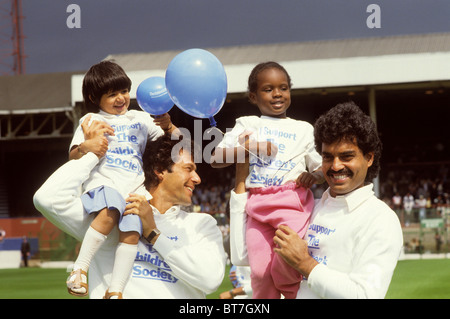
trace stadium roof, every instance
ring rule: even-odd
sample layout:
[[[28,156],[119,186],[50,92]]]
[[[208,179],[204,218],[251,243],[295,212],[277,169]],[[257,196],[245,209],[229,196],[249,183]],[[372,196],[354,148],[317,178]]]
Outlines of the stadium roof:
[[[228,80],[228,93],[244,93],[247,89],[247,78],[256,63],[273,60],[282,64],[290,74],[294,90],[338,90],[350,87],[377,86],[386,85],[390,88],[399,87],[406,87],[402,84],[423,83],[433,82],[437,86],[450,86],[450,33],[432,33],[411,35],[318,41],[256,45],[251,45],[206,49],[215,55],[224,65]],[[105,59],[113,59],[124,67],[134,83],[138,83],[151,76],[164,76],[168,64],[180,51],[165,51],[161,52],[109,55]],[[73,86],[74,90],[73,103],[82,97],[75,95],[81,91],[80,78],[74,77]],[[135,94],[132,89],[131,96]],[[132,87],[136,90],[136,84]]]
[[[345,39],[287,43],[256,45],[247,45],[206,49],[212,53],[225,65],[253,64],[268,61],[284,61],[282,62],[327,59],[339,59],[355,57],[368,57],[388,55],[445,52],[450,52],[450,33],[437,33],[433,34],[426,34],[354,39]],[[166,69],[169,63],[180,51],[166,51],[162,52],[121,54],[109,54],[105,59],[113,59],[127,71]]]
[[[0,115],[11,114],[40,113],[49,113],[57,111],[71,110],[71,78],[74,73],[51,73],[49,74],[37,74],[10,76],[4,76],[0,77]]]
[[[229,93],[245,92],[248,74],[256,63],[272,60],[279,62],[285,66],[291,76],[295,89],[338,87],[361,85],[372,85],[434,81],[450,81],[450,33],[426,34],[318,41],[257,45],[247,45],[218,48],[205,48],[216,56],[223,64],[227,73]],[[78,102],[82,101],[81,82],[84,75],[84,71],[76,72],[6,76],[0,77],[0,115],[7,114],[42,113],[68,110]],[[137,84],[149,76],[164,76],[169,63],[182,50],[157,52],[108,55],[105,59],[113,59],[125,69],[134,83],[131,94],[134,98]]]

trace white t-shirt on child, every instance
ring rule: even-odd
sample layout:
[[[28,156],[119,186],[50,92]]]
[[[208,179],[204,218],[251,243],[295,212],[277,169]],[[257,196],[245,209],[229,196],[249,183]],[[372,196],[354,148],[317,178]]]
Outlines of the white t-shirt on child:
[[[144,180],[144,175],[142,165],[142,155],[146,147],[147,139],[154,140],[165,133],[164,131],[154,123],[152,117],[146,112],[134,110],[130,110],[123,115],[114,115],[101,111],[98,113],[88,113],[80,119],[80,124],[76,130],[69,149],[76,145],[81,144],[84,140],[84,134],[80,125],[88,115],[91,115],[91,122],[94,120],[107,122],[115,131],[115,136],[107,136],[108,142],[108,150],[105,156],[101,158],[99,164],[93,169],[89,179],[83,185],[83,191],[88,191],[103,185],[111,187],[117,190],[125,198],[143,184]]]
[[[300,174],[305,171],[313,172],[321,166],[322,159],[315,149],[313,133],[313,126],[307,122],[296,120],[289,118],[277,118],[266,116],[245,116],[237,119],[234,128],[225,134],[223,140],[218,144],[217,148],[229,148],[239,146],[238,137],[245,131],[254,132],[250,135],[250,139],[260,142],[269,140],[277,146],[278,150],[275,157],[259,156],[259,158],[250,153],[250,173],[246,180],[246,188],[273,186],[271,185],[281,185],[289,181],[295,181]]]

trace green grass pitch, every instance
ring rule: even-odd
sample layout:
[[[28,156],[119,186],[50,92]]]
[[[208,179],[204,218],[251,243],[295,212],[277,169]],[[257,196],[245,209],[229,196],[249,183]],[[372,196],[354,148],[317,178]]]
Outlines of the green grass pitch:
[[[399,261],[390,286],[386,299],[446,299],[450,298],[450,259],[441,259],[425,260],[407,260]],[[65,269],[19,268],[21,269],[0,269],[0,276],[1,280],[0,289],[0,299],[79,299],[68,294],[65,285],[65,280],[68,275]],[[231,284],[228,278],[228,273],[229,267],[227,267],[226,275],[222,284],[216,292],[208,296],[209,299],[217,299],[221,292],[231,289]]]

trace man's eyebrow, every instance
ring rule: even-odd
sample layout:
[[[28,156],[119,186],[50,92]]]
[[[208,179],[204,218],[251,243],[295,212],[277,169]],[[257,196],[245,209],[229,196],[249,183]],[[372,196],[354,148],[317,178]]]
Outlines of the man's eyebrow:
[[[353,155],[357,153],[353,150],[348,150],[350,151],[346,151],[339,153],[340,156],[345,155]]]
[[[191,169],[195,170],[197,169],[197,165],[196,167],[195,163],[185,163],[184,166],[186,167],[193,168]]]
[[[348,151],[339,152],[338,155],[338,156],[342,156],[355,155],[356,153],[356,151],[352,150],[350,150]],[[322,151],[322,155],[331,156],[333,156],[333,154],[329,152],[325,151]]]

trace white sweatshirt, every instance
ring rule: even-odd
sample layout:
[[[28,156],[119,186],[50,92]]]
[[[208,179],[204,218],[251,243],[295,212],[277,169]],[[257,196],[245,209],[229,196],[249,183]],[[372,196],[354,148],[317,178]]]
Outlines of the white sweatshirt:
[[[69,151],[75,145],[79,145],[86,140],[84,138],[84,133],[81,126],[86,117],[91,116],[90,124],[95,120],[109,124],[114,130],[115,136],[107,136],[108,142],[108,150],[105,156],[100,159],[98,165],[94,167],[89,178],[84,183],[83,190],[88,191],[101,186],[107,186],[116,189],[125,199],[130,192],[134,192],[144,181],[144,174],[142,166],[142,155],[146,149],[147,140],[155,140],[165,132],[153,122],[153,118],[146,112],[134,110],[130,110],[122,115],[109,114],[101,110],[97,113],[88,113],[79,120],[79,125],[76,130],[70,144]]]
[[[401,227],[397,216],[385,203],[375,197],[370,184],[354,191],[344,196],[331,197],[328,189],[316,203],[307,232],[304,239],[308,242],[309,254],[320,263],[311,272],[309,278],[301,283],[297,298],[327,298],[331,299],[344,298],[384,298],[387,291],[403,245],[403,236]],[[245,195],[232,193],[232,198],[238,203],[236,211],[230,207],[231,223],[230,227],[232,248],[231,255],[233,263],[244,265],[246,261],[246,251],[242,228],[245,224],[246,215],[242,208],[246,199]]]
[[[286,118],[275,118],[267,116],[244,116],[237,119],[234,128],[225,134],[223,140],[218,144],[217,148],[233,148],[239,146],[239,136],[245,131],[252,132],[249,139],[261,142],[270,141],[277,146],[278,151],[275,156],[254,156],[251,152],[250,157],[250,173],[246,180],[246,188],[263,187],[284,184],[289,181],[295,181],[300,174],[306,170],[313,172],[321,166],[322,159],[315,149],[313,133],[313,126],[308,122]]]
[[[181,210],[178,206],[174,206],[162,215],[154,208],[156,224],[161,233],[154,247],[143,239],[139,242],[138,251],[131,275],[124,291],[124,298],[130,299],[145,298],[205,298],[206,294],[214,292],[222,282],[225,270],[225,255],[222,239],[222,235],[213,217],[207,214],[197,213],[188,213]],[[98,162],[97,156],[92,153],[88,153],[80,159],[69,161],[52,174],[34,196],[35,207],[51,222],[65,232],[81,241],[92,220],[92,216],[85,213],[80,199],[81,191],[80,185],[88,178],[91,170]],[[102,298],[110,283],[116,247],[118,243],[118,233],[116,228],[111,233],[92,261],[88,275],[89,279],[90,298]],[[143,194],[150,198],[150,194],[142,187],[137,193]]]

